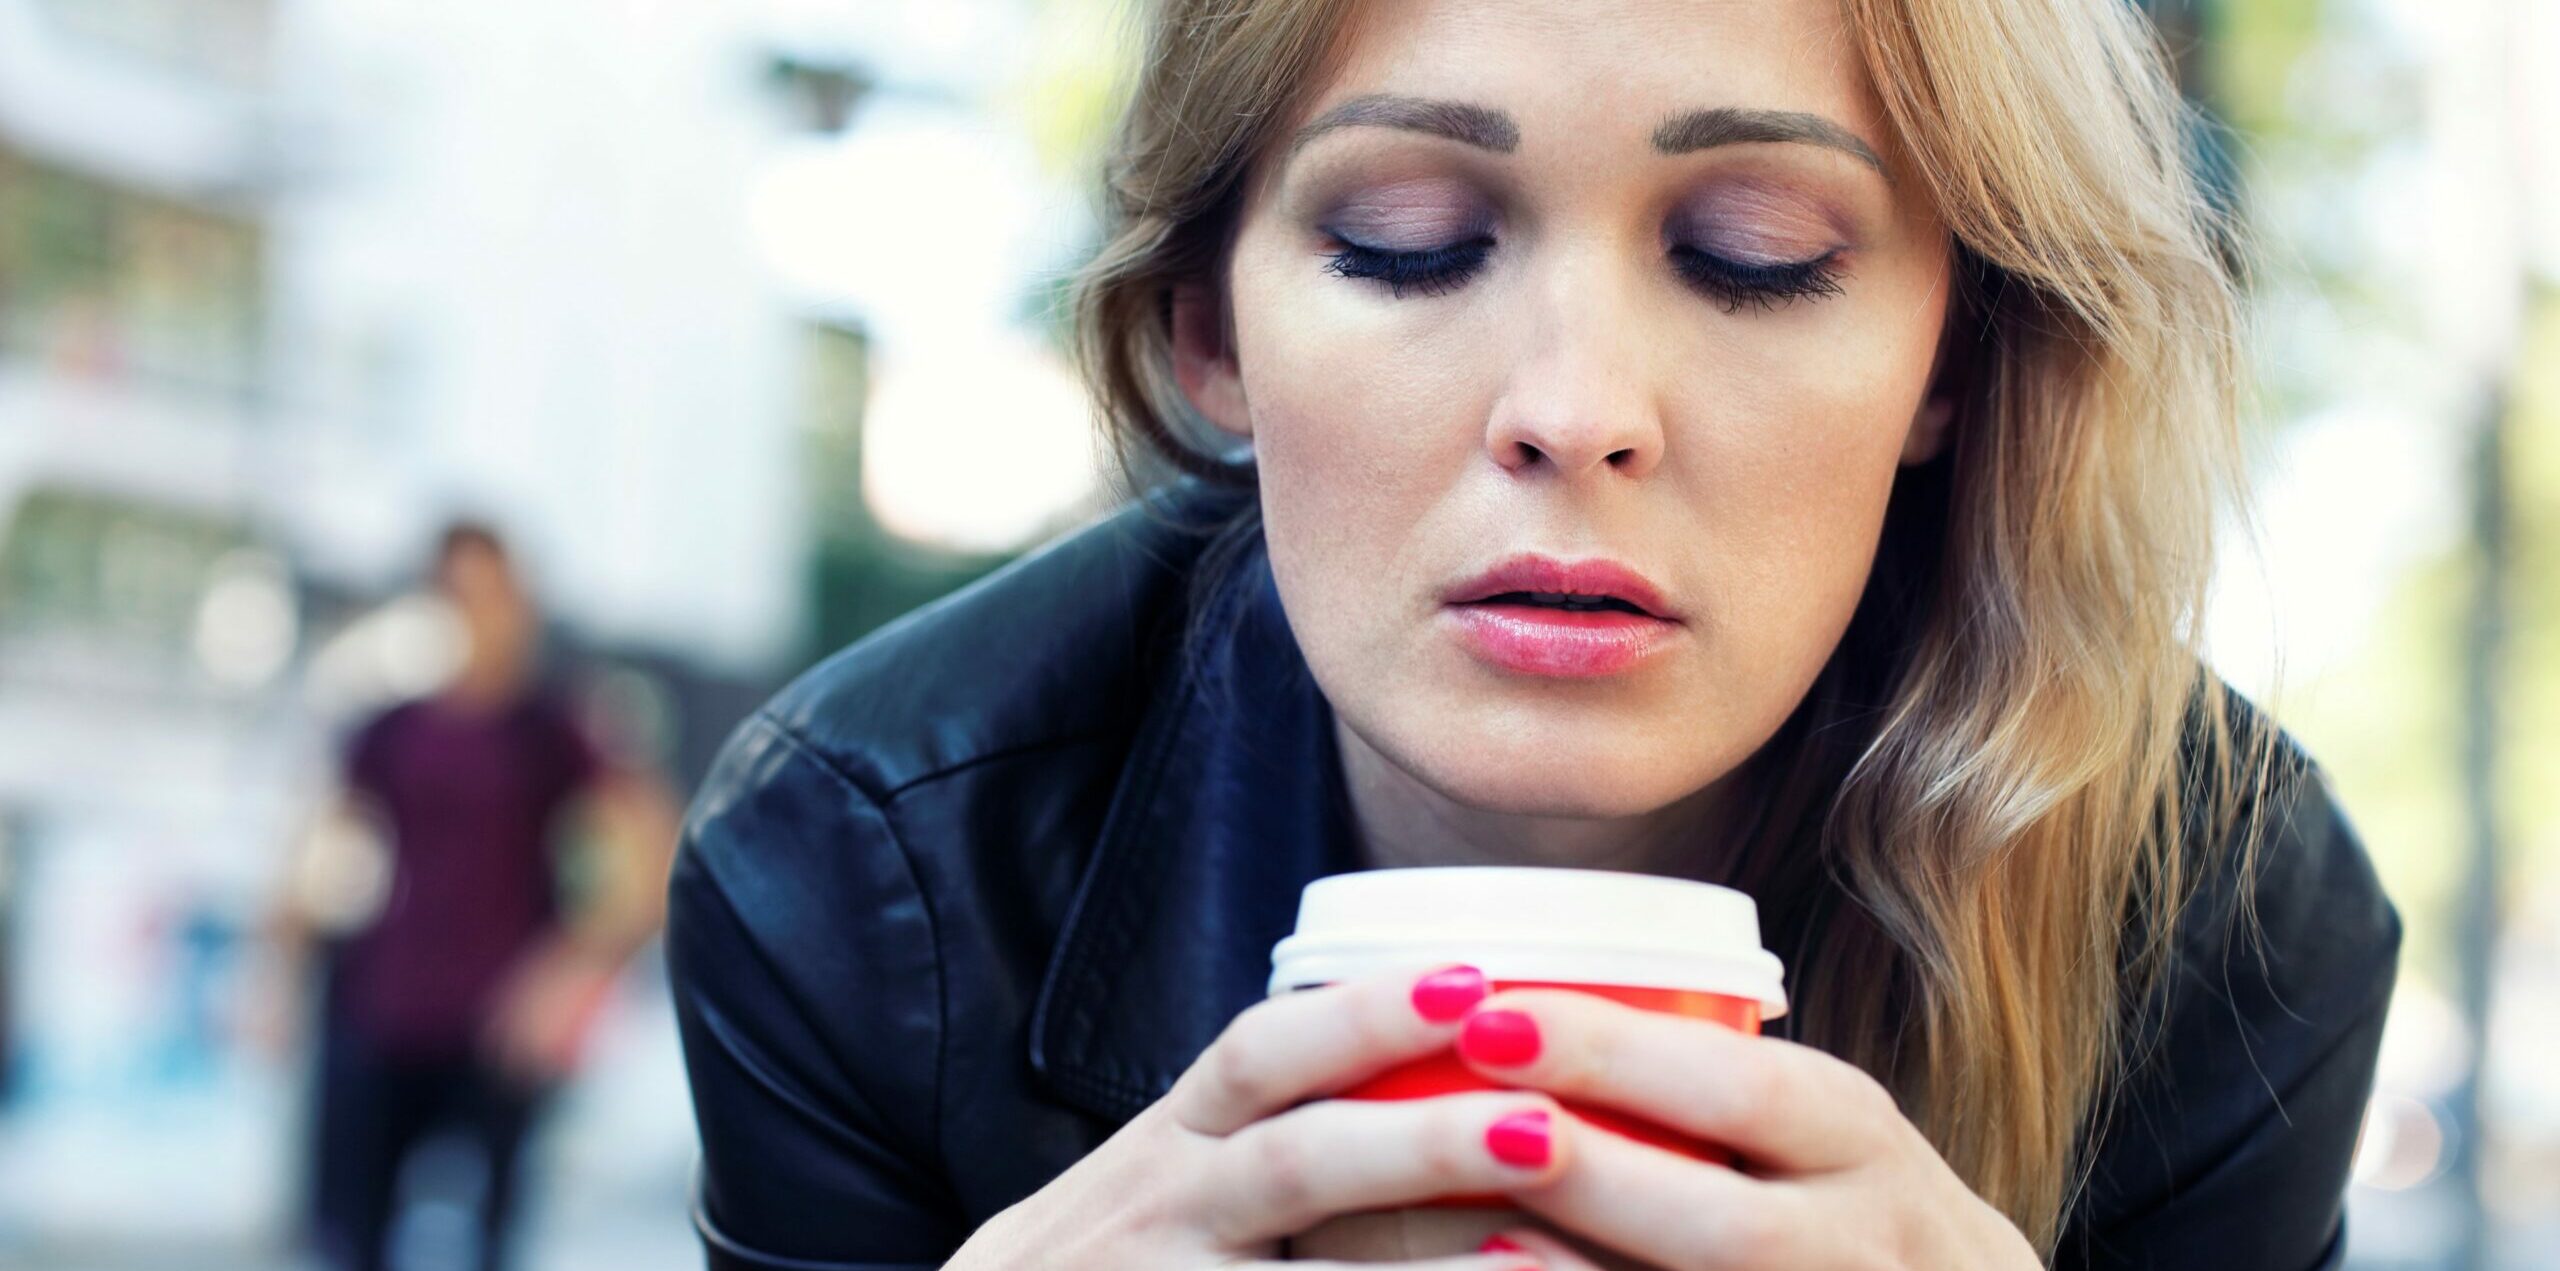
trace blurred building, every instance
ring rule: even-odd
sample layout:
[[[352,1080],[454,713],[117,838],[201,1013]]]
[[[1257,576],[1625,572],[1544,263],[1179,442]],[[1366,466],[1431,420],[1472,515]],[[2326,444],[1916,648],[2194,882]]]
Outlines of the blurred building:
[[[294,641],[289,578],[260,531],[258,472],[272,404],[265,283],[272,251],[256,136],[273,6],[263,3],[168,5],[0,1],[0,820],[13,828],[0,847],[14,962],[56,954],[28,893],[137,866],[126,852],[161,852],[153,871],[172,881],[159,921],[238,881],[224,877],[259,817],[260,747],[269,700],[260,693],[284,668]],[[148,1004],[118,1000],[112,986],[76,1007],[23,980],[12,998],[18,1023],[63,1009],[80,1015],[74,1036]],[[95,835],[114,846],[72,864],[52,849]],[[26,1076],[28,1028],[14,1027],[14,1075]]]
[[[924,598],[992,558],[868,541],[863,513],[823,534],[811,512],[831,474],[858,481],[861,407],[830,395],[867,382],[859,323],[789,283],[754,225],[753,190],[777,151],[814,126],[841,125],[864,84],[808,62],[754,4],[415,5],[384,0],[0,0],[0,1080],[0,1265],[100,1232],[192,1267],[206,1239],[252,1247],[276,1228],[292,1168],[295,1083],[234,1037],[284,842],[328,767],[332,731],[353,711],[432,680],[439,646],[400,595],[438,525],[458,511],[494,518],[522,544],[580,681],[626,736],[689,779],[736,718],[807,655],[822,601],[840,634],[886,618],[879,597]],[[644,1125],[661,1157],[690,1140],[681,1100]],[[566,1148],[629,1170],[647,1155]],[[665,1227],[681,1237],[681,1201],[669,1195]]]
[[[0,1],[0,826],[0,943],[12,1130],[32,1108],[88,1109],[116,1091],[205,1089],[215,1082],[224,989],[287,790],[288,743],[274,690],[297,644],[293,575],[262,511],[262,470],[276,436],[268,286],[275,248],[261,117],[270,82],[274,5]],[[0,1156],[11,1192],[79,1214],[80,1197],[32,1176],[11,1151]],[[226,1196],[200,1190],[172,1204],[223,1206]],[[0,1213],[0,1259],[22,1213]]]

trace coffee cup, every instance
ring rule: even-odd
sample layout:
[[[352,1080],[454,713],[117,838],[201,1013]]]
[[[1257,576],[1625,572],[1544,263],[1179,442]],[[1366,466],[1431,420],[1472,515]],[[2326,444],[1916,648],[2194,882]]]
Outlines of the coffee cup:
[[[1706,1020],[1750,1034],[1786,1010],[1781,960],[1762,947],[1755,902],[1742,891],[1691,880],[1599,869],[1471,866],[1368,870],[1318,879],[1303,890],[1295,931],[1275,946],[1268,991],[1275,995],[1386,971],[1418,973],[1450,964],[1469,964],[1484,973],[1490,989],[1551,988],[1592,994],[1641,1009]],[[1505,1087],[1478,1074],[1449,1050],[1382,1072],[1341,1095],[1350,1099],[1395,1100]],[[1613,1110],[1565,1100],[1573,1115],[1603,1129],[1712,1163],[1731,1163],[1724,1148]],[[1443,1208],[1508,1208],[1500,1196],[1450,1196],[1433,1203]]]

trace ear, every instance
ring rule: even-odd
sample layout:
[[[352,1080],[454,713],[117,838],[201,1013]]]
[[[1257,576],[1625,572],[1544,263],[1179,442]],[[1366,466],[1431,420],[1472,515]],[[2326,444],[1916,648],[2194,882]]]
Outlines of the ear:
[[[1929,462],[1942,452],[1953,421],[1955,406],[1953,394],[1947,386],[1934,384],[1915,414],[1900,455],[1902,466],[1915,466]]]
[[[1954,423],[1958,400],[1962,399],[1969,362],[1968,349],[1960,343],[1958,332],[1969,326],[1961,317],[1961,307],[1947,314],[1933,358],[1928,389],[1911,422],[1900,457],[1902,466],[1915,466],[1929,462],[1943,452]]]
[[[1242,440],[1251,440],[1251,425],[1238,364],[1219,300],[1205,284],[1177,284],[1171,295],[1171,354],[1176,381],[1189,402],[1215,427]]]

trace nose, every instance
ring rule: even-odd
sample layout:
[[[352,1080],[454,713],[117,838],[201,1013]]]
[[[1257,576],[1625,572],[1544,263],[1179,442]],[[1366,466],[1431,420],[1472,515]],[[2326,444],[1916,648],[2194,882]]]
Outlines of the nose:
[[[1547,313],[1529,326],[1539,333],[1514,368],[1486,423],[1485,444],[1492,459],[1507,471],[1527,476],[1546,466],[1565,478],[1609,469],[1631,478],[1644,478],[1661,463],[1665,432],[1644,362],[1646,343],[1640,323],[1619,297],[1604,298],[1605,287],[1585,286],[1573,297],[1542,306]]]

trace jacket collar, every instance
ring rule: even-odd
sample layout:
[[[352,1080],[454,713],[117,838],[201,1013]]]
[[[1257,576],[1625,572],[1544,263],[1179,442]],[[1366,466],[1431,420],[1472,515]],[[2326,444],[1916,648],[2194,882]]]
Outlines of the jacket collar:
[[[1051,1093],[1071,1105],[1121,1123],[1158,1099],[1235,1015],[1265,996],[1270,950],[1294,925],[1300,889],[1316,878],[1357,868],[1330,709],[1309,673],[1280,606],[1266,558],[1257,549],[1203,618],[1190,674],[1175,657],[1153,696],[1061,934],[1030,1021],[1030,1062]]]

